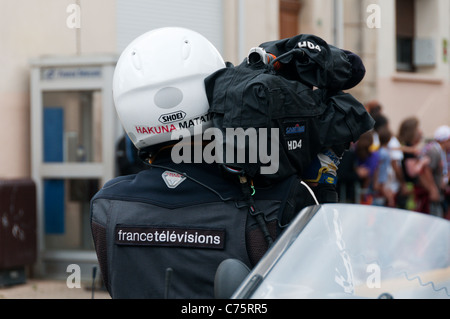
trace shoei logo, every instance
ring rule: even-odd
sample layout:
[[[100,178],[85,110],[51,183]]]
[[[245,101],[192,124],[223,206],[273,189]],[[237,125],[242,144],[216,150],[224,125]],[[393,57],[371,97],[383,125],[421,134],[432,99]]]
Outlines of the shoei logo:
[[[182,120],[186,115],[183,111],[178,111],[173,113],[161,115],[158,121],[166,120],[167,124],[152,127],[148,126],[135,126],[136,133],[140,134],[155,135],[166,133],[169,133],[173,131],[178,130],[188,129],[192,127],[198,126],[210,121],[211,117],[210,113],[187,120],[184,120],[177,123],[171,124],[169,123],[178,120]]]
[[[170,113],[161,115],[158,120],[162,123],[164,124],[171,123],[177,121],[183,120],[186,116],[186,113],[182,111],[177,111]]]

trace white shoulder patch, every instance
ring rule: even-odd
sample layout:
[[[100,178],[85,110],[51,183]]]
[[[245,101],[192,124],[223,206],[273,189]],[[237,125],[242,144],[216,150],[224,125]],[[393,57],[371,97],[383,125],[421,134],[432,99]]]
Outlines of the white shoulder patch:
[[[175,188],[181,184],[186,178],[186,177],[178,173],[173,172],[169,171],[165,171],[164,173],[163,171],[162,177],[168,188]]]

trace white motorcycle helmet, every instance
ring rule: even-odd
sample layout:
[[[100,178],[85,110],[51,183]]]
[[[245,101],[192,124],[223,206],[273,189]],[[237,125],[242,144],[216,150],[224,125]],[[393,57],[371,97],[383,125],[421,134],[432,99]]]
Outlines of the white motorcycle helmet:
[[[218,50],[204,37],[198,33],[188,29],[175,27],[169,27],[152,30],[140,36],[130,43],[120,56],[115,69],[113,80],[113,95],[117,113],[124,129],[136,147],[141,149],[171,141],[172,134],[187,128],[192,136],[196,132],[202,132],[212,124],[208,112],[209,107],[204,86],[204,78],[226,65]]]

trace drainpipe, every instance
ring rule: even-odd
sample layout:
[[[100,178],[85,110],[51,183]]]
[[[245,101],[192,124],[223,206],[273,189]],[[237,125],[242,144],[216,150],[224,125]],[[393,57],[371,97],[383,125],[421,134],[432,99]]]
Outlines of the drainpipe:
[[[343,11],[342,0],[334,0],[333,3],[333,31],[334,45],[338,47],[342,48],[344,44],[343,37]]]
[[[246,56],[245,43],[245,0],[238,0],[238,61],[240,61]]]

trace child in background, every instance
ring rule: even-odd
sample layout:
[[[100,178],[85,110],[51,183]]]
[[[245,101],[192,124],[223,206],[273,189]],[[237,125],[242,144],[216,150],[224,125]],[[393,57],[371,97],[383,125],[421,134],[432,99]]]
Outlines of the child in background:
[[[360,136],[359,140],[355,144],[355,153],[356,167],[355,169],[358,176],[361,189],[360,203],[363,204],[370,205],[373,203],[374,187],[373,183],[376,177],[379,160],[378,155],[378,151],[371,151],[371,146],[373,143],[373,131],[368,131]]]
[[[378,131],[378,135],[380,146],[378,152],[379,162],[376,174],[374,174],[374,196],[373,205],[395,207],[395,191],[392,187],[392,183],[395,179],[395,175],[393,168],[391,164],[391,160],[390,151],[388,147],[388,144],[392,136],[392,134],[388,127],[389,126],[382,126]]]

